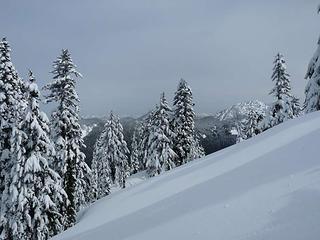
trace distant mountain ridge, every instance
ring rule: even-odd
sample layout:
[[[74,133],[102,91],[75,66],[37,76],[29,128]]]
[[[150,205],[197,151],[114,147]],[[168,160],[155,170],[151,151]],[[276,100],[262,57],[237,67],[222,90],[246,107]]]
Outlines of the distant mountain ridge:
[[[268,105],[258,100],[251,100],[253,101],[242,102],[234,105],[213,115],[207,114],[197,114],[195,121],[195,127],[196,133],[200,140],[201,145],[204,147],[206,154],[209,154],[234,144],[236,140],[236,136],[232,135],[232,130],[234,127],[236,122],[245,118],[251,108],[255,108],[256,110],[264,112],[268,109]],[[84,135],[84,141],[86,146],[83,150],[87,157],[88,164],[91,164],[92,156],[95,142],[102,131],[107,118],[105,117],[99,117],[81,118],[81,124]],[[131,148],[132,136],[137,122],[141,121],[146,115],[144,115],[138,118],[126,117],[120,118],[124,131],[124,137],[129,148]]]
[[[258,100],[250,100],[252,101],[241,102],[234,105],[215,114],[214,117],[222,121],[225,120],[237,120],[235,121],[242,120],[249,113],[250,109],[254,108],[255,109],[261,112],[265,113],[269,107],[268,105]]]

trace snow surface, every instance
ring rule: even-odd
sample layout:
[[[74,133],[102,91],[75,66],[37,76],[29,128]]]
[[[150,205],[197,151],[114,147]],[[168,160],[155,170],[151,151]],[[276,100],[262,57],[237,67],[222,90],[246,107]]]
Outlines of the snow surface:
[[[320,163],[318,154],[320,133],[320,113],[318,112],[282,124],[248,140],[175,169],[126,189],[119,191],[100,200],[84,211],[81,216],[77,225],[54,238],[68,240],[96,240],[101,239],[124,240],[151,240],[175,239],[192,240],[196,239],[207,240],[215,239],[222,240],[282,240],[286,239],[295,240],[320,240]]]

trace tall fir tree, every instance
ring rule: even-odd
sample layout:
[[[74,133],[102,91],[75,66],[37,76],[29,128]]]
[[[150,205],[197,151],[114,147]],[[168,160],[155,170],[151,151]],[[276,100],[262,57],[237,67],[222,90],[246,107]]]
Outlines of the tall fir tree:
[[[66,216],[66,227],[72,226],[75,223],[77,211],[89,201],[91,172],[85,161],[85,156],[80,150],[83,145],[82,133],[79,121],[79,99],[76,90],[76,79],[82,75],[77,71],[70,54],[68,50],[62,50],[61,54],[53,65],[53,82],[46,85],[45,89],[49,91],[47,98],[47,102],[56,102],[58,108],[52,114],[52,126],[53,132],[52,136],[55,143],[56,156],[52,163],[53,168],[62,176],[64,189],[68,196],[69,204],[66,209],[61,210]]]
[[[146,168],[146,164],[148,160],[149,156],[149,144],[148,144],[151,132],[152,121],[154,116],[154,111],[155,110],[151,111],[147,114],[138,127],[139,140],[138,145],[138,153],[140,161],[141,167],[140,165],[140,170],[145,170]]]
[[[264,118],[263,114],[261,113],[257,110],[253,108],[252,107],[249,111],[247,118],[244,121],[243,125],[243,129],[242,138],[244,139],[248,139],[262,132],[260,125],[260,123]]]
[[[26,106],[25,97],[23,93],[25,89],[24,83],[19,77],[11,61],[11,50],[9,44],[4,37],[0,42],[0,195],[1,199],[0,206],[0,239],[6,239],[5,236],[8,230],[9,223],[15,224],[8,216],[8,210],[12,200],[10,196],[13,193],[14,189],[10,187],[15,179],[14,176],[14,168],[16,164],[16,154],[20,148],[19,142],[16,136],[21,136],[22,132],[18,129],[18,123],[21,121],[23,112]]]
[[[168,104],[166,99],[164,93],[162,93],[159,106],[154,113],[152,118],[150,132],[148,143],[148,159],[146,163],[147,173],[148,171],[149,176],[154,176],[160,174],[165,171],[169,170],[175,167],[175,160],[178,156],[172,149],[174,134],[170,128],[170,112],[172,111]]]
[[[110,194],[110,188],[112,183],[111,174],[110,162],[105,159],[106,155],[104,154],[106,153],[105,148],[106,142],[108,138],[108,130],[110,129],[105,126],[106,127],[104,129],[97,140],[94,146],[93,158],[92,163],[92,193],[93,199],[99,199],[109,194]]]
[[[11,140],[13,132],[16,127],[18,122],[20,121],[21,113],[25,107],[25,102],[23,94],[23,88],[24,88],[22,80],[19,77],[11,60],[11,49],[7,41],[4,37],[0,42],[0,199],[5,190],[6,175],[8,175],[11,169],[12,165],[11,149],[13,144]],[[1,211],[1,204],[0,209]]]
[[[33,74],[30,72],[27,90],[28,107],[25,112],[23,118],[15,132],[14,138],[16,146],[12,155],[14,160],[13,167],[11,171],[11,180],[8,186],[8,195],[7,200],[4,205],[5,211],[1,222],[3,225],[2,239],[46,239],[62,231],[64,222],[63,216],[58,212],[58,205],[67,203],[67,196],[61,185],[61,180],[59,175],[49,167],[48,160],[55,152],[49,138],[49,121],[45,113],[41,112],[39,108],[40,94]]]
[[[135,174],[135,173],[139,172],[140,168],[139,152],[138,143],[139,145],[139,127],[137,126],[134,131],[132,139],[131,149],[130,160],[130,172],[131,174]]]
[[[123,128],[118,117],[111,112],[109,120],[105,123],[104,129],[97,141],[95,145],[93,161],[92,165],[93,175],[94,189],[93,189],[95,197],[98,199],[107,195],[110,193],[110,185],[115,184],[123,188],[124,188],[126,183],[126,179],[128,175],[129,168],[128,163],[128,155],[129,151],[123,135]]]
[[[128,156],[131,155],[126,142],[124,139],[123,131],[123,127],[121,123],[120,122],[120,118],[116,116],[115,117],[116,121],[116,125],[119,151],[118,152],[118,157],[114,159],[115,172],[114,173],[114,182],[119,184],[120,187],[125,188],[126,186],[126,180],[129,175],[130,170],[129,165]]]
[[[311,60],[310,60],[305,78],[309,81],[308,82],[305,89],[305,96],[304,109],[306,113],[309,113],[320,110],[320,36],[318,39],[317,45],[318,45],[316,50]],[[319,12],[319,8],[318,8],[318,14]]]
[[[274,96],[276,100],[271,108],[270,121],[270,126],[274,126],[279,124],[289,119],[295,118],[294,111],[293,100],[294,98],[291,92],[290,79],[290,75],[287,73],[285,61],[283,56],[279,52],[275,57],[272,77],[272,80],[275,84],[274,88],[271,90],[270,94]]]
[[[176,162],[175,162],[177,166],[184,164],[188,161],[193,160],[194,153],[190,152],[195,148],[191,147],[194,146],[196,141],[194,127],[195,114],[193,108],[194,105],[193,100],[192,92],[190,87],[185,80],[181,79],[174,97],[174,113],[172,123],[172,127],[175,135],[173,143],[173,149],[178,155]]]
[[[242,120],[238,120],[236,123],[235,127],[237,132],[236,143],[239,143],[246,139],[245,132],[245,122]]]

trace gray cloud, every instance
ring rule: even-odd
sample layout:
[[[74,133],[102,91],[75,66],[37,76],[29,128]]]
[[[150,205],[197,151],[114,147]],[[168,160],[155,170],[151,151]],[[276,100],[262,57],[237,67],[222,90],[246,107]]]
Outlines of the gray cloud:
[[[10,41],[13,49],[13,60],[21,76],[26,76],[27,68],[32,68],[42,85],[51,80],[50,74],[52,61],[56,58],[62,48],[69,48],[77,65],[85,77],[79,81],[78,87],[83,114],[103,114],[111,109],[123,115],[140,115],[157,104],[161,90],[167,92],[170,100],[180,78],[185,78],[193,88],[197,112],[205,112],[212,113],[236,102],[256,98],[268,102],[272,100],[268,93],[272,86],[270,78],[273,58],[277,51],[283,52],[287,60],[288,70],[292,77],[293,92],[302,97],[306,82],[303,78],[307,64],[313,53],[319,33],[318,29],[319,17],[316,13],[317,0],[279,0],[262,1],[246,0],[242,1],[204,0],[173,0],[152,1],[148,0],[66,1],[14,1],[1,2],[0,17],[0,33]]]

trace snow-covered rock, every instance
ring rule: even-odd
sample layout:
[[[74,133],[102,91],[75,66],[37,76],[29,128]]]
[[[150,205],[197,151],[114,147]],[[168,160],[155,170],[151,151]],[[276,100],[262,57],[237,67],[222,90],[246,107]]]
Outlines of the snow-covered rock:
[[[281,240],[287,239],[294,240],[318,240],[320,235],[320,162],[318,156],[318,140],[320,136],[320,113],[316,112],[281,124],[259,135],[235,145],[145,181],[127,189],[122,190],[100,200],[84,211],[77,225],[52,239],[59,240],[98,240],[102,239],[123,240],[152,240],[175,239],[192,240],[196,239],[207,240],[215,239],[224,240],[260,240],[264,239]]]

